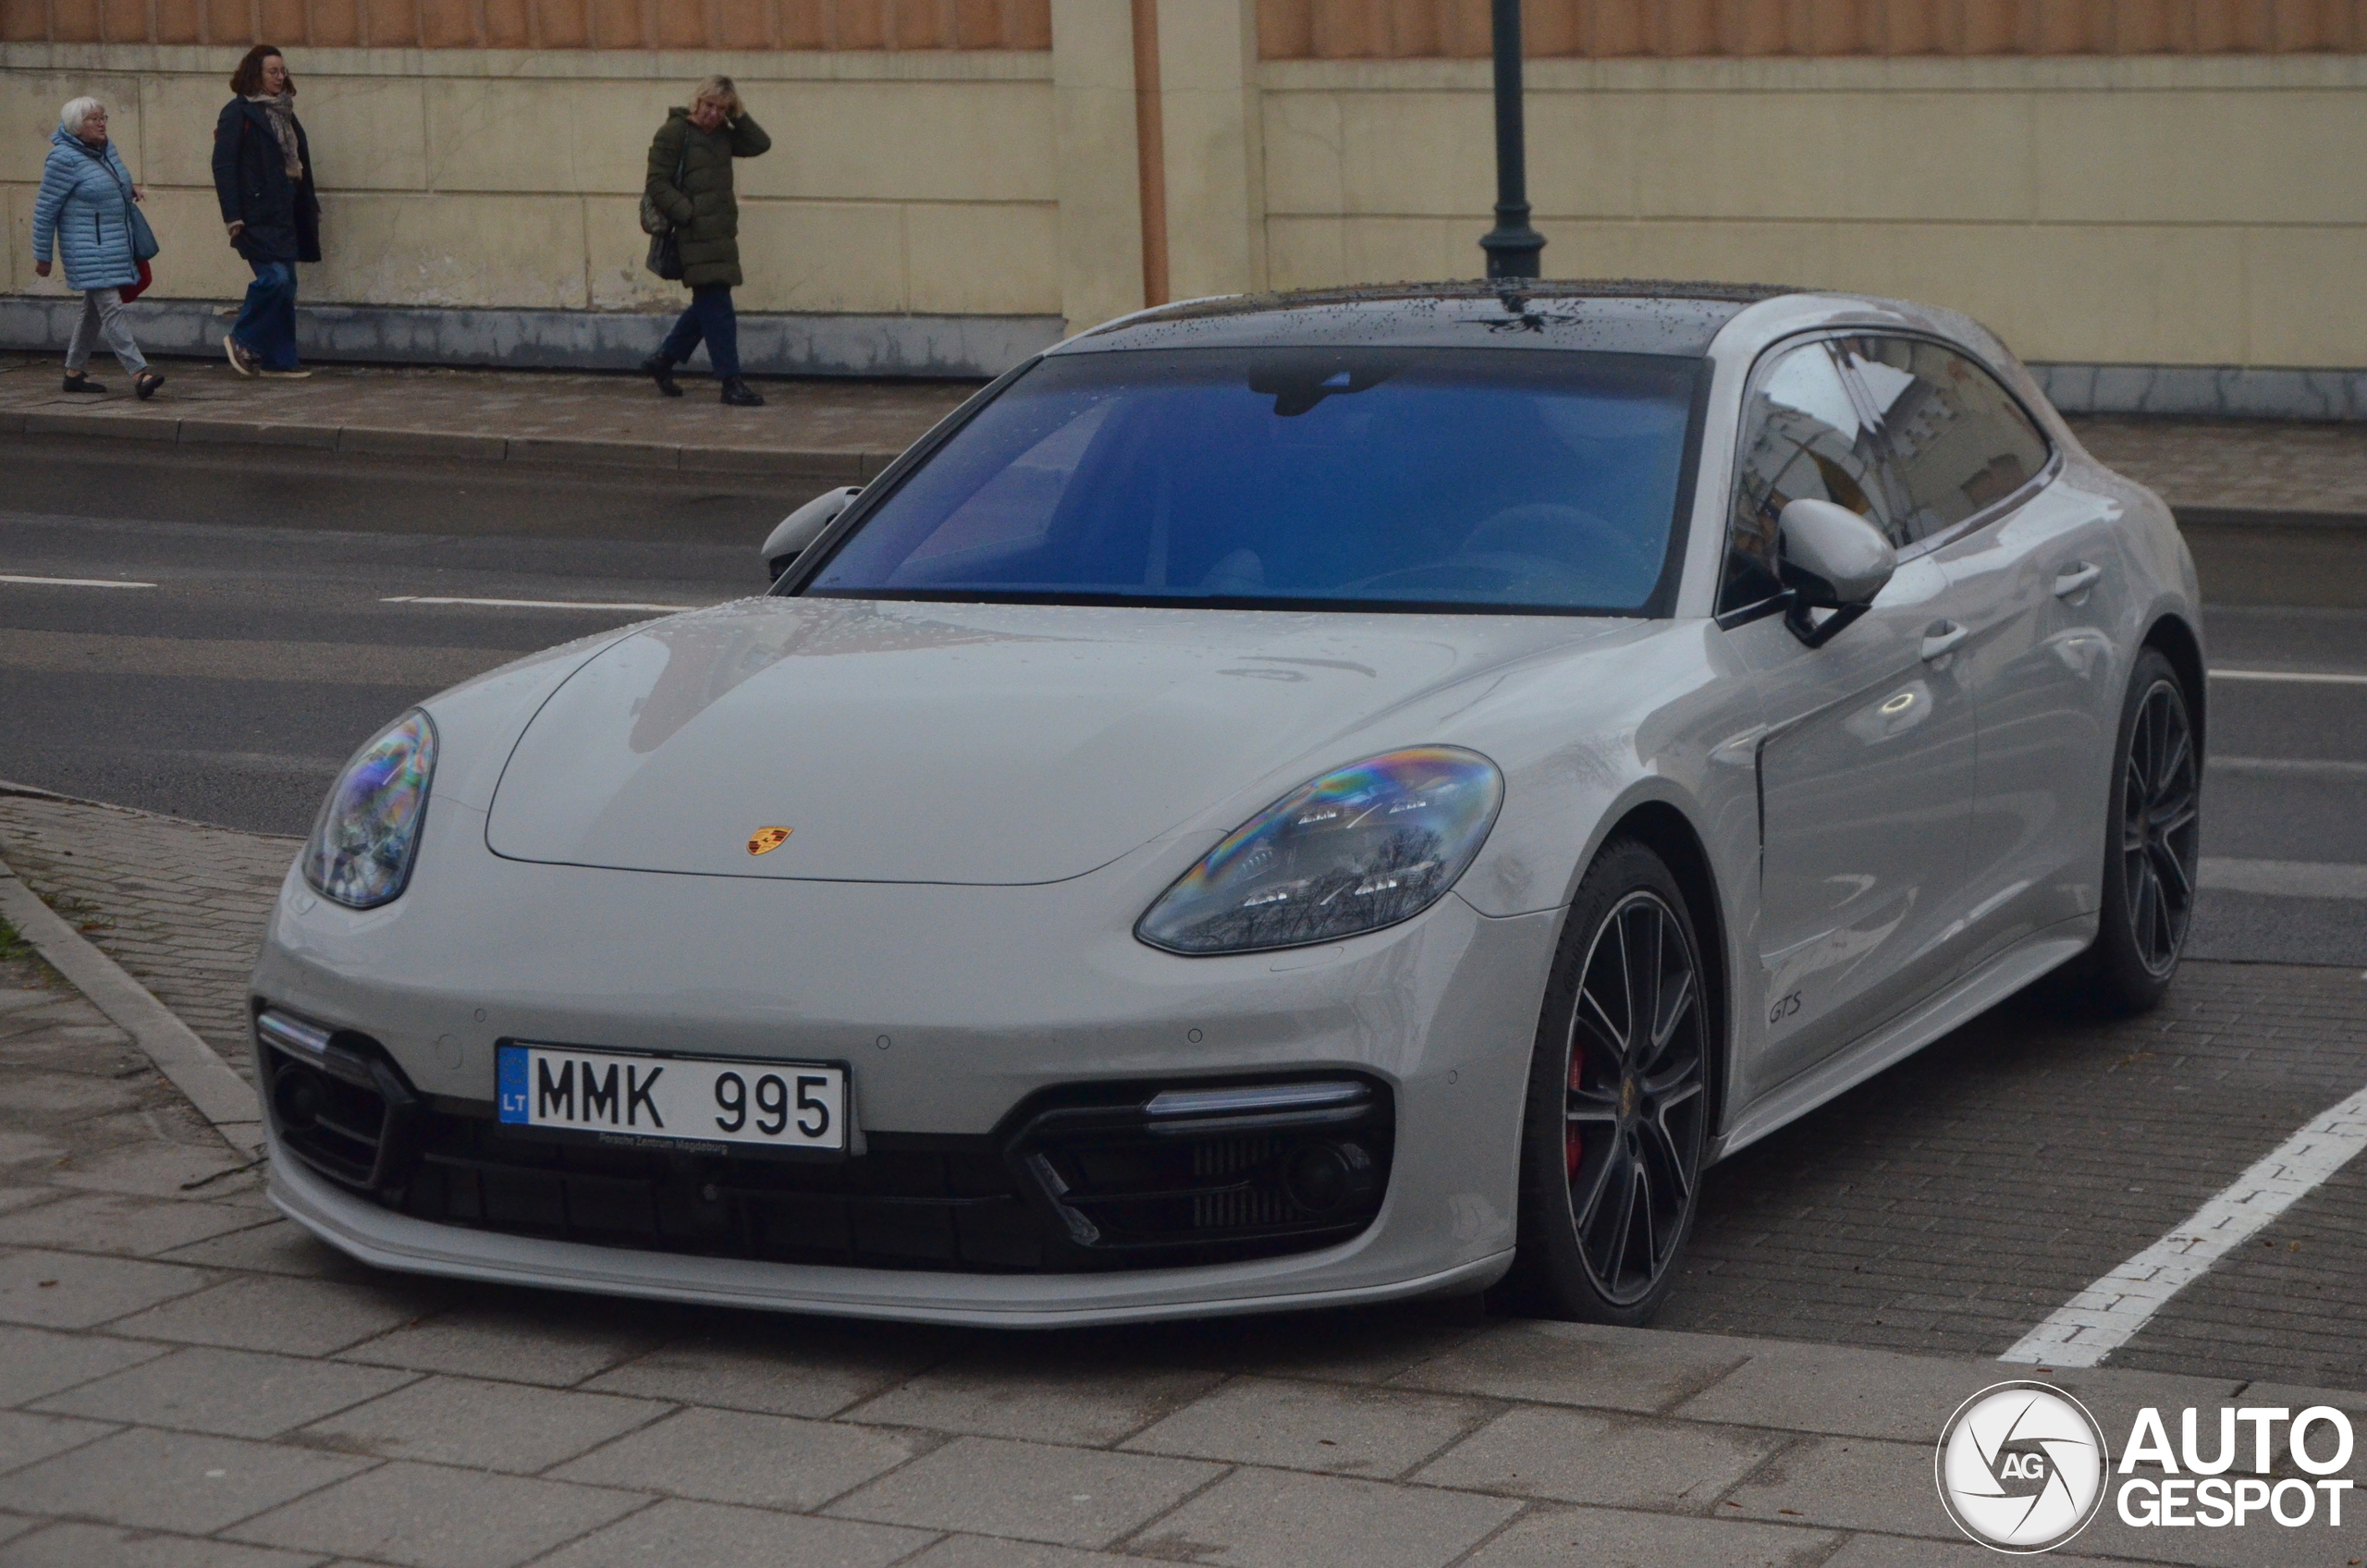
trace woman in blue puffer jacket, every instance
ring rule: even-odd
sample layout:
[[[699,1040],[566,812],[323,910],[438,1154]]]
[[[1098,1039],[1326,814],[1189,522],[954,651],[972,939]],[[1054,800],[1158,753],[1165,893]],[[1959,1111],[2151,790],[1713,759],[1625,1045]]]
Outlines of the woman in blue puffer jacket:
[[[94,348],[103,340],[134,381],[136,396],[146,400],[165,380],[150,370],[125,321],[121,290],[139,283],[139,261],[134,250],[132,204],[144,197],[108,137],[105,107],[94,97],[77,97],[63,107],[34,206],[33,242],[37,276],[51,274],[53,240],[63,254],[67,285],[84,295],[84,308],[67,344],[64,386],[67,392],[104,390],[84,373]]]

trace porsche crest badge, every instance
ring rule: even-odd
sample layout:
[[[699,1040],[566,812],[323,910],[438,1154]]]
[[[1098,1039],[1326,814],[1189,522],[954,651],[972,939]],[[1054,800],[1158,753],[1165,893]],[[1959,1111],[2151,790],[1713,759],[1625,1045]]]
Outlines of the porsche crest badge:
[[[747,852],[753,856],[766,854],[778,848],[791,837],[792,831],[790,827],[774,826],[759,828],[747,841]]]

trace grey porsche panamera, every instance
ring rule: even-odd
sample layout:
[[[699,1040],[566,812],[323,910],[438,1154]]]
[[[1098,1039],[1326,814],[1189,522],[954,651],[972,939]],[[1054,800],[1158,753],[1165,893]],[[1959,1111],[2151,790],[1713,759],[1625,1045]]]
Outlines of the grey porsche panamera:
[[[1707,1169],[2053,971],[2124,1011],[2154,1005],[2178,965],[2196,864],[2204,689],[2194,567],[2160,500],[2094,461],[2001,343],[1953,312],[1843,293],[1674,285],[1433,286],[1208,300],[1138,313],[1074,337],[1000,378],[865,488],[819,497],[775,534],[769,594],[609,632],[488,673],[401,715],[348,767],[283,890],[253,985],[276,1201],[334,1245],[389,1268],[780,1309],[1025,1326],[1299,1308],[1483,1289],[1512,1274],[1550,1312],[1640,1323],[1669,1291]]]

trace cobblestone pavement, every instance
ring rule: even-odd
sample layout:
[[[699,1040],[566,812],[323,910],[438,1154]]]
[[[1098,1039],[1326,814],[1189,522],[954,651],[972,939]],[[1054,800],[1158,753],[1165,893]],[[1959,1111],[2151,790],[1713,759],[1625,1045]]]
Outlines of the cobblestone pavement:
[[[2010,1001],[1712,1170],[1684,1278],[1660,1320],[1664,1327],[1997,1354],[2092,1280],[2161,1238],[2304,1123],[2367,1084],[2367,978],[2353,969],[2189,962],[2161,1010],[2132,1021],[2089,1020],[2044,986]],[[2112,1362],[2194,1374],[2235,1369],[2291,1380],[2367,1387],[2367,1159],[2353,1162],[2164,1309]]]
[[[2161,1236],[2297,1127],[2367,1082],[2367,977],[2347,969],[2189,962],[2164,1009],[2133,1022],[2089,1021],[2042,989],[1996,1010],[1714,1170],[1685,1273],[1661,1320],[1669,1329],[1994,1356],[2088,1283]],[[36,890],[79,914],[107,911],[88,933],[243,1071],[246,979],[271,900],[297,844],[102,806],[0,796],[0,852]],[[2367,1389],[2367,1159],[2335,1178],[2163,1313],[2116,1358],[2116,1365]]]
[[[176,1108],[116,1031],[35,964],[0,962],[0,1568],[392,1563],[412,1568],[609,1568],[675,1562],[708,1568],[1100,1568],[1154,1560],[1276,1568],[1967,1568],[1989,1559],[1959,1540],[1932,1492],[1932,1438],[1958,1401],[2015,1370],[1975,1360],[1490,1319],[1466,1305],[1103,1331],[1008,1335],[790,1318],[434,1282],[361,1269],[271,1214],[249,1172]],[[2107,1511],[2064,1562],[2346,1564],[2367,1553],[2357,1506],[2340,1529],[2137,1533]],[[2114,1370],[2057,1375],[2116,1436],[2139,1408],[2250,1400],[2367,1409],[2367,1397]]]
[[[284,874],[300,846],[298,840],[225,830],[133,811],[0,793],[0,853],[24,879],[242,1072],[251,1072],[246,993],[263,927]]]

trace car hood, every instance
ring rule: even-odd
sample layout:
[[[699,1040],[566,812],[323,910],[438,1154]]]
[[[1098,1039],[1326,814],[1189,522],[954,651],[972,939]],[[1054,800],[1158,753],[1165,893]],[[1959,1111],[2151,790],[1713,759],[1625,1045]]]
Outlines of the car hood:
[[[1002,885],[1052,882],[1092,871],[1264,781],[1278,794],[1305,775],[1355,759],[1332,746],[1397,705],[1508,661],[1600,634],[1606,624],[1542,617],[1327,614],[767,598],[657,622],[592,657],[547,699],[515,745],[490,804],[486,841],[505,858],[628,869],[762,877]],[[776,849],[752,852],[766,828],[789,829]],[[1443,739],[1428,733],[1387,737],[1375,749]]]

